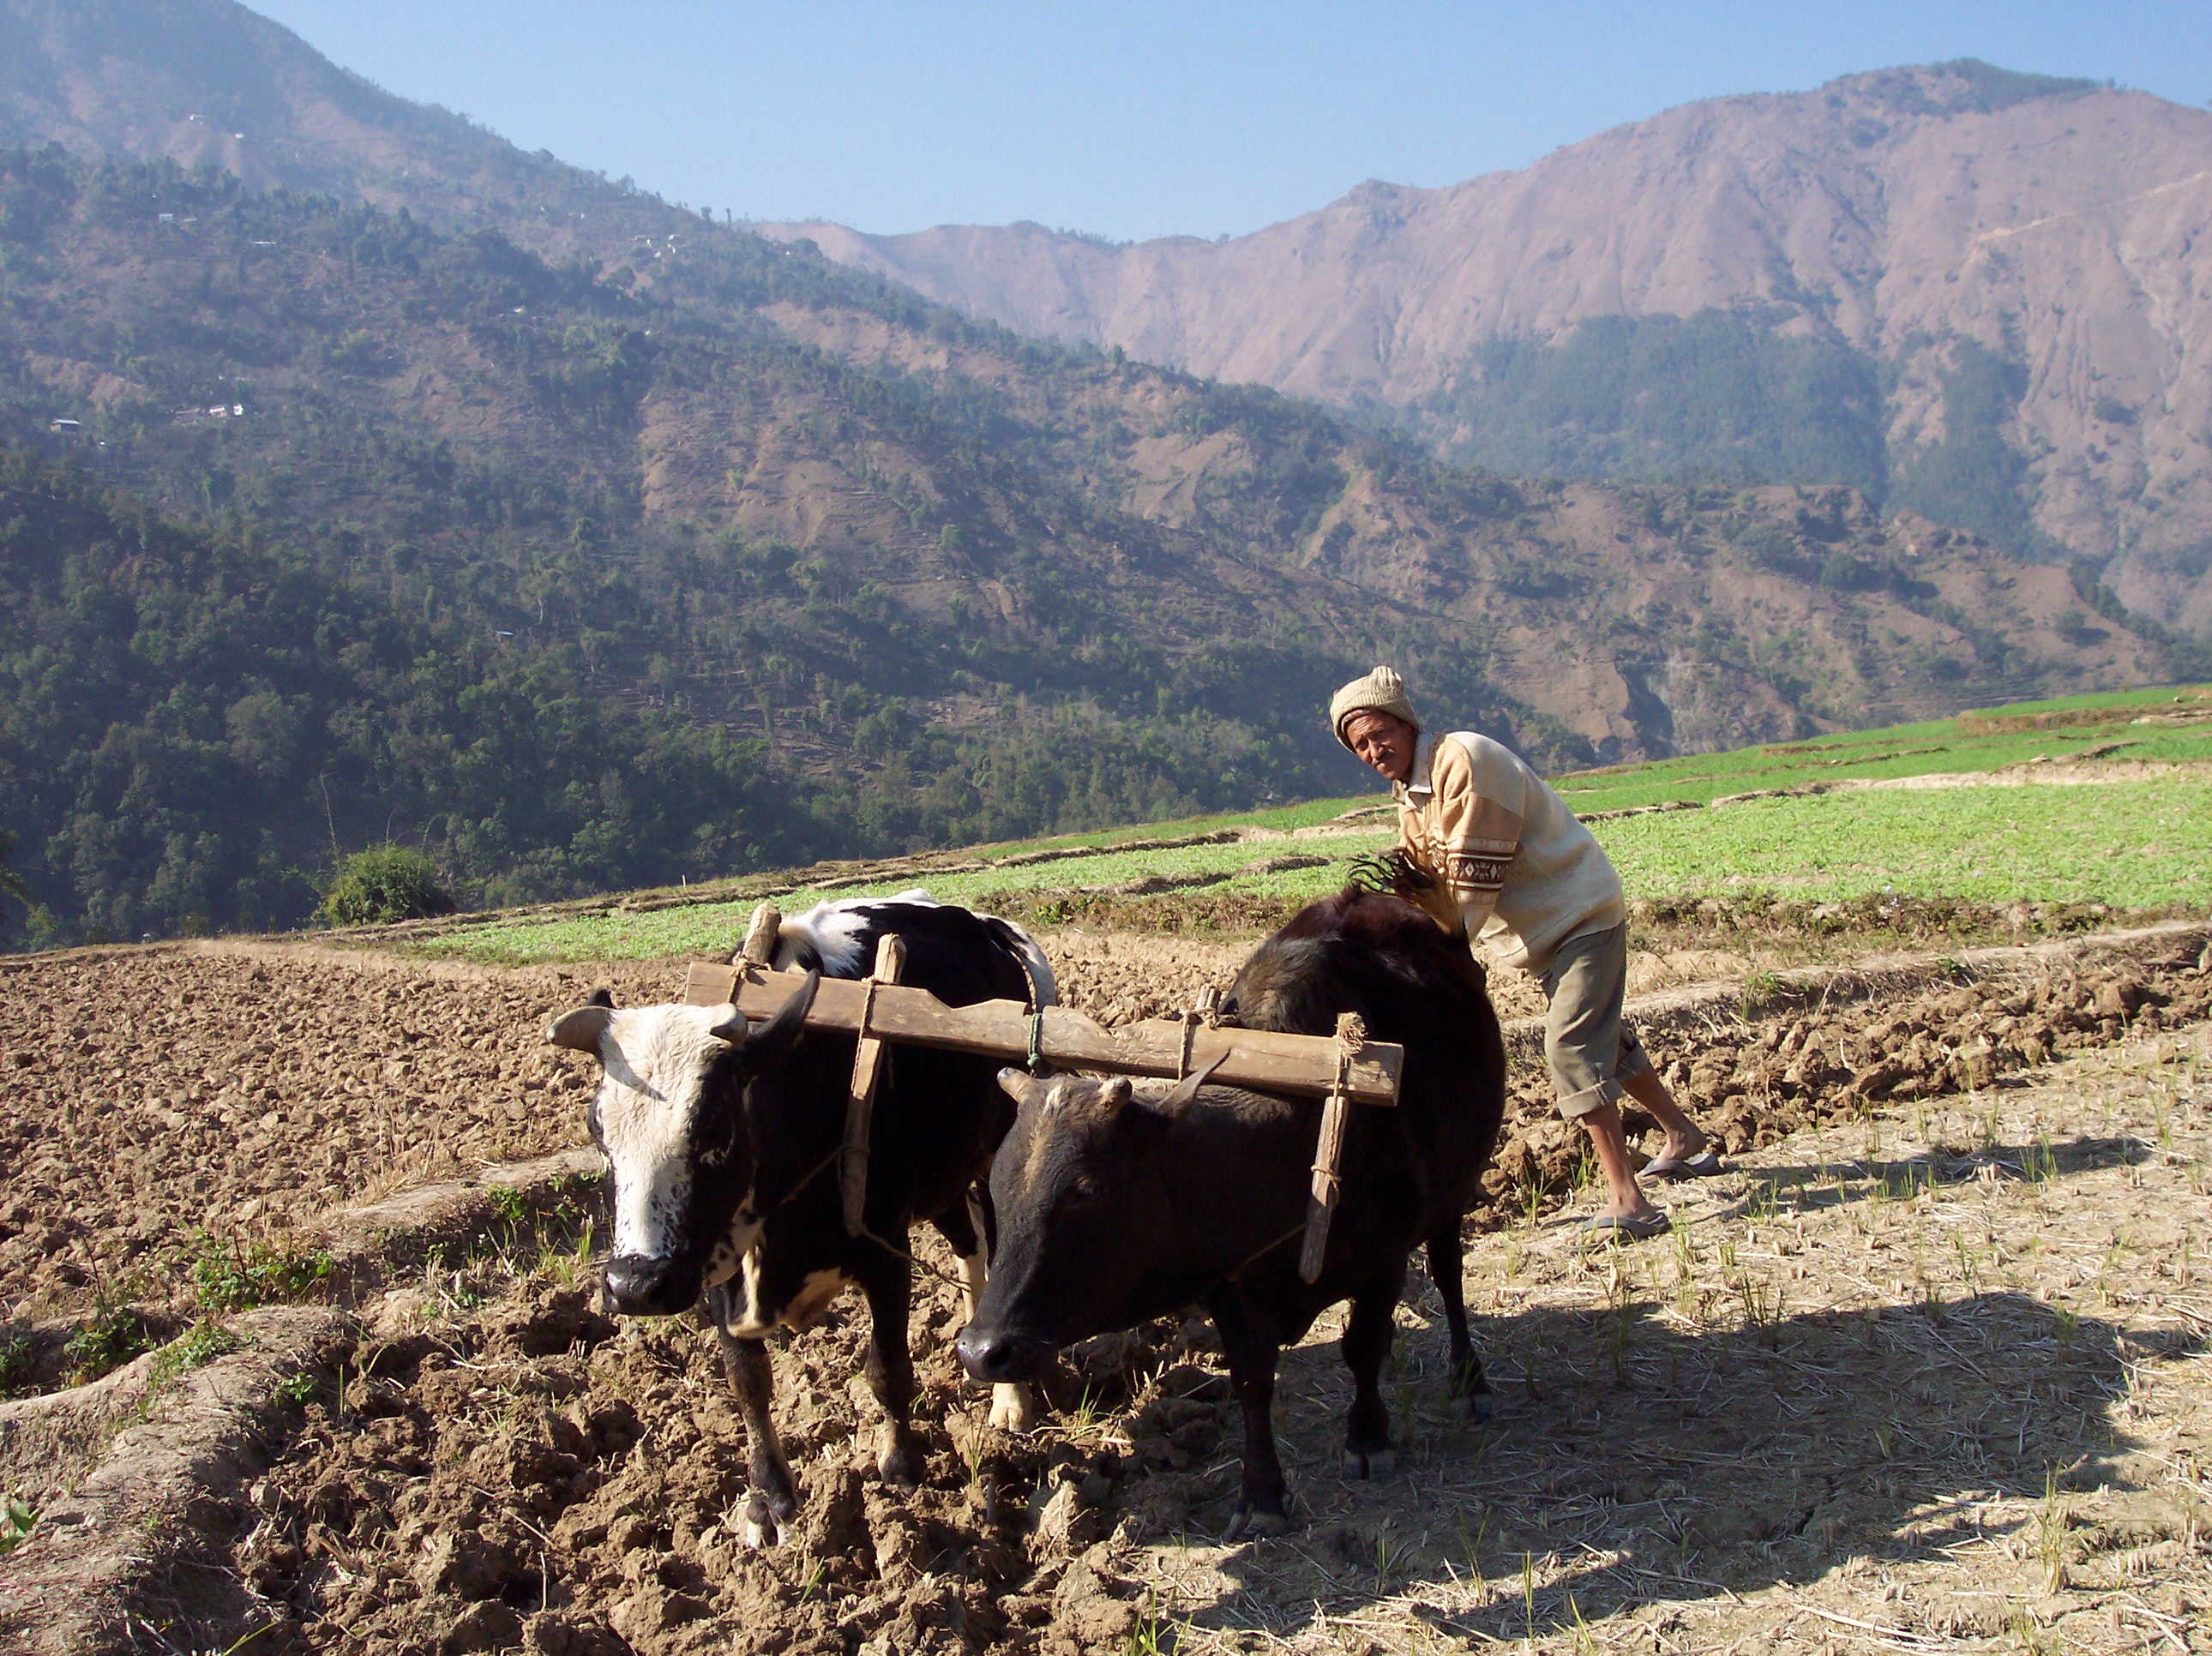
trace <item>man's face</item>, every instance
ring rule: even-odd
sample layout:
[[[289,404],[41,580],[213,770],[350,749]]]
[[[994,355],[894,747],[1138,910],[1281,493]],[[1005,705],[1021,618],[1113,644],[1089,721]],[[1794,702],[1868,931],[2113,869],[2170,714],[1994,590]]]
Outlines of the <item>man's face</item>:
[[[1390,780],[1401,784],[1410,780],[1418,737],[1413,726],[1392,713],[1371,710],[1355,714],[1346,722],[1345,736],[1356,756]]]

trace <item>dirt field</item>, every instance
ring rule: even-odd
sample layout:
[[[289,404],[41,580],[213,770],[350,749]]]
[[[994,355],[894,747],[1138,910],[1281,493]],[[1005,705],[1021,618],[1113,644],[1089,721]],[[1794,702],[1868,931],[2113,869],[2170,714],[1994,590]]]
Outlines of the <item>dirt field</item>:
[[[2212,974],[2201,929],[2068,953],[1796,983],[1766,974],[1647,1009],[1653,1052],[1739,1157],[1737,1174],[1673,1193],[1677,1237],[1618,1253],[1578,1247],[1577,1148],[1551,1118],[1527,1033],[1516,1035],[1517,1106],[1465,1267],[1477,1337],[1504,1408],[1480,1428],[1444,1406],[1433,1291],[1416,1278],[1389,1388],[1404,1452],[1395,1478],[1347,1483],[1332,1453],[1347,1388],[1327,1326],[1285,1360],[1279,1421],[1304,1526],[1280,1541],[1212,1547],[1235,1481],[1233,1411],[1203,1324],[1156,1327],[1073,1353],[1055,1423],[1026,1440],[991,1433],[951,1361],[956,1297],[926,1279],[915,1321],[932,1477],[915,1498],[885,1491],[867,1469],[874,1406],[852,1377],[864,1316],[853,1300],[778,1354],[779,1413],[807,1501],[797,1547],[750,1555],[727,1524],[744,1485],[743,1438],[708,1335],[685,1322],[617,1325],[595,1311],[573,1228],[515,1227],[287,1331],[285,1380],[212,1508],[145,1505],[111,1648],[396,1651],[944,1650],[1391,1649],[1531,1639],[1540,1650],[2203,1648],[2212,1587],[2203,1431],[2212,1177]],[[191,1318],[196,1229],[283,1245],[326,1205],[577,1139],[587,1065],[536,1046],[543,1020],[602,974],[596,968],[501,973],[352,957],[206,949],[32,963],[0,971],[11,1102],[0,1300],[15,1329],[126,1300],[179,1325]],[[1051,940],[1068,1000],[1110,1022],[1184,1004],[1243,949],[1068,933]],[[37,1642],[85,1532],[44,1528],[0,1564],[0,1648]],[[0,1483],[59,1513],[99,1452],[27,1464],[0,1432]],[[158,1429],[177,1396],[132,1380],[151,1357],[107,1382]],[[666,967],[623,970],[624,1000],[666,993]]]

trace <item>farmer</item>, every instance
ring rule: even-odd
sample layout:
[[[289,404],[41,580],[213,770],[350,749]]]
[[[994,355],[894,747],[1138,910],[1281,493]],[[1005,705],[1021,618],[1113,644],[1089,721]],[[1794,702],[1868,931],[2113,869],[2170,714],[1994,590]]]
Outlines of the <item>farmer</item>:
[[[1400,676],[1384,665],[1338,690],[1330,703],[1330,725],[1340,743],[1394,784],[1404,857],[1430,880],[1425,889],[1410,895],[1449,930],[1485,947],[1497,963],[1519,968],[1540,980],[1547,998],[1546,1052],[1561,1113],[1589,1132],[1610,1198],[1587,1228],[1634,1239],[1665,1234],[1670,1221],[1647,1200],[1629,1158],[1619,1101],[1624,1091],[1649,1111],[1666,1133],[1665,1147],[1644,1171],[1669,1180],[1709,1176],[1723,1170],[1705,1134],[1679,1109],[1635,1034],[1623,1024],[1627,922],[1620,877],[1593,836],[1554,792],[1512,752],[1488,737],[1462,731],[1425,737]]]

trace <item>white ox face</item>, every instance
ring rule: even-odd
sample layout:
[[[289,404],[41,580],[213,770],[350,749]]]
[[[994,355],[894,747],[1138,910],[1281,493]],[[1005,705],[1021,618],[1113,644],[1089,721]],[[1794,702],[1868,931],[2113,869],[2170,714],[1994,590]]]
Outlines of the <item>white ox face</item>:
[[[549,1040],[599,1058],[604,1077],[587,1117],[594,1139],[608,1159],[613,1251],[605,1270],[609,1295],[619,1309],[635,1314],[672,1314],[689,1307],[703,1290],[732,1275],[744,1245],[734,1234],[752,1176],[750,1135],[745,1129],[746,1083],[795,1045],[817,982],[812,977],[769,1025],[751,1034],[735,1009],[660,1005],[620,1010],[602,1001],[565,1014],[549,1031]]]

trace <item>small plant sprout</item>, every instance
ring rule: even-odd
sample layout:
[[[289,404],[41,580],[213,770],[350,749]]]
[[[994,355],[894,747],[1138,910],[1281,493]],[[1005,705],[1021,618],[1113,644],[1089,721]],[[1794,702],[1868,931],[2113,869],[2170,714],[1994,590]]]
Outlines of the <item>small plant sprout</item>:
[[[9,1552],[28,1538],[36,1525],[37,1513],[28,1502],[12,1492],[0,1491],[0,1556]]]
[[[1174,1623],[1157,1613],[1154,1600],[1149,1592],[1128,1637],[1127,1656],[1167,1656],[1176,1647]]]
[[[1524,1604],[1526,1646],[1532,1653],[1534,1649],[1534,1625],[1536,1580],[1532,1552],[1524,1552],[1521,1574]]]
[[[1939,1283],[1923,1271],[1917,1278],[1919,1307],[1933,1324],[1941,1326],[1947,1321],[1949,1307]]]
[[[319,1388],[316,1377],[309,1371],[301,1368],[286,1375],[276,1386],[276,1394],[295,1406],[303,1407],[313,1400]]]
[[[2038,1550],[2045,1572],[2046,1592],[2056,1595],[2066,1586],[2065,1544],[2068,1525],[2066,1507],[2058,1486],[2058,1472],[2055,1466],[2047,1469],[2045,1500],[2038,1519]]]
[[[1571,1593],[1569,1597],[1569,1607],[1574,1621],[1574,1642],[1577,1656],[1597,1656],[1599,1647],[1582,1613],[1576,1598]]]
[[[1469,1536],[1463,1514],[1455,1515],[1455,1526],[1465,1562],[1469,1583],[1480,1586],[1483,1579],[1480,1559],[1487,1532],[1489,1519],[1486,1511],[1480,1519],[1474,1534]]]

